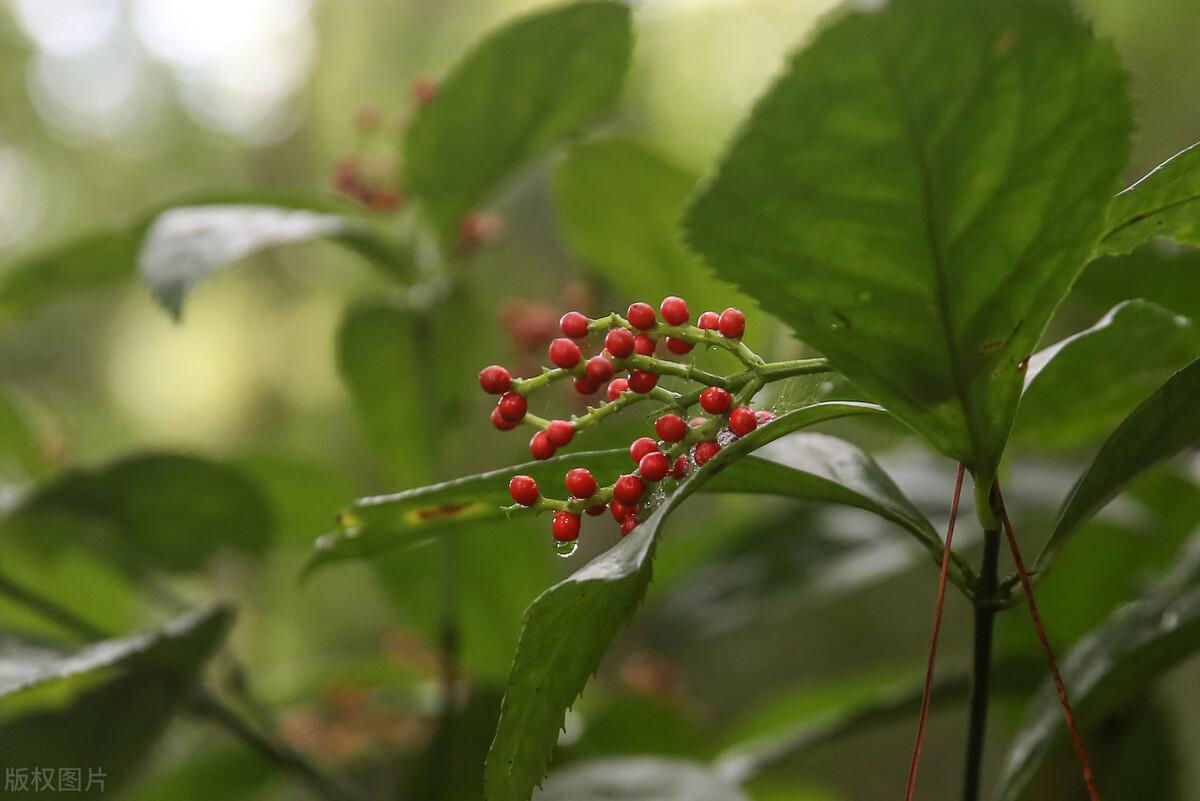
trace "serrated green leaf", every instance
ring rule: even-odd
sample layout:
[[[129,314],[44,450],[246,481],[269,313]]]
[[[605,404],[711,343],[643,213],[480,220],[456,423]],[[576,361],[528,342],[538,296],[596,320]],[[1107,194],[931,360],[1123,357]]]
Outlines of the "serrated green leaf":
[[[942,452],[967,465],[986,487],[1002,454],[1023,381],[1019,364],[1032,353],[1054,309],[1090,256],[1127,155],[1130,123],[1123,76],[1113,47],[1100,42],[1061,4],[1027,0],[1017,2],[896,0],[878,11],[848,14],[822,31],[792,62],[753,112],[710,185],[698,198],[685,220],[689,239],[721,277],[734,282],[826,355],[847,377]]]
[[[1085,728],[1146,690],[1148,686],[1181,661],[1200,650],[1200,549],[1196,540],[1188,555],[1158,591],[1149,597],[1121,608],[1104,624],[1085,636],[1059,663],[1079,724]],[[1054,687],[1047,679],[1032,699],[1025,719],[1013,741],[993,798],[997,801],[1016,801],[1042,761],[1066,734]],[[1098,766],[1100,787],[1104,788],[1104,773]]]
[[[554,201],[560,228],[573,253],[598,274],[620,288],[653,299],[675,294],[687,298],[696,315],[704,310],[742,305],[728,284],[715,280],[684,245],[678,221],[699,179],[630,139],[610,138],[590,141],[572,148],[554,173]]]
[[[1117,195],[1108,212],[1106,231],[1096,248],[1096,255],[1123,255],[1154,237],[1166,237],[1185,244],[1200,245],[1200,146],[1192,145],[1174,156]]]
[[[346,207],[319,198],[290,196],[276,192],[254,192],[246,191],[183,198],[160,206],[126,223],[90,232],[26,257],[0,270],[0,316],[14,316],[31,312],[57,299],[115,285],[134,276],[138,263],[138,254],[145,236],[159,216],[176,207],[236,205],[262,209],[304,210],[321,214],[334,214]],[[386,247],[355,225],[343,242],[382,264]]]
[[[749,797],[736,784],[725,781],[707,765],[691,761],[646,756],[594,760],[576,764],[554,773],[534,796],[535,801],[608,801],[615,798],[624,801],[749,801]]]
[[[73,469],[31,492],[1,523],[6,536],[18,537],[32,547],[49,553],[84,546],[122,565],[135,569],[158,568],[173,571],[198,570],[210,556],[225,547],[260,554],[273,538],[274,524],[270,506],[257,485],[231,466],[196,457],[162,453],[150,453],[127,457],[95,470]]]
[[[858,403],[820,403],[790,412],[725,447],[702,469],[696,470],[665,498],[656,511],[618,544],[558,584],[545,591],[526,611],[522,633],[510,676],[497,732],[485,767],[485,794],[489,801],[527,801],[546,772],[567,708],[576,700],[620,629],[632,618],[650,580],[653,556],[665,519],[684,500],[718,474],[733,470],[748,453],[800,428],[839,417],[879,412],[879,407]],[[805,497],[805,487],[795,483],[795,497]]]
[[[233,614],[227,607],[216,606],[183,615],[150,633],[99,642],[71,655],[0,641],[0,718],[0,765],[9,774],[51,766],[57,783],[60,768],[82,768],[81,792],[70,794],[84,799],[109,797],[133,777],[137,768],[180,706],[187,700],[203,666],[224,640]],[[46,793],[31,782],[24,790],[6,786],[5,797],[14,801],[43,798]],[[103,777],[88,787],[89,770],[98,771]]]
[[[257,252],[282,245],[319,239],[327,239],[348,244],[400,274],[406,273],[412,256],[400,248],[385,244],[384,239],[361,222],[345,216],[299,208],[283,208],[259,205],[196,205],[170,208],[155,218],[146,231],[137,259],[140,274],[160,303],[176,318],[180,315],[185,297],[200,283],[219,270]]]
[[[1036,563],[1036,569],[1043,570],[1061,546],[1086,522],[1142,473],[1183,450],[1200,444],[1200,359],[1175,374],[1135,409],[1107,439],[1066,500],[1053,530]]]
[[[1096,324],[1038,352],[1029,361],[1013,439],[1040,448],[1073,448],[1113,430],[1141,401],[1175,371],[1200,356],[1200,329],[1190,320],[1151,302],[1131,299],[1113,308]]]
[[[631,13],[625,4],[603,0],[586,0],[532,13],[493,32],[471,50],[441,83],[436,97],[418,111],[405,139],[405,183],[445,241],[453,241],[462,217],[487,201],[492,193],[515,170],[610,109],[620,91],[632,49]]]

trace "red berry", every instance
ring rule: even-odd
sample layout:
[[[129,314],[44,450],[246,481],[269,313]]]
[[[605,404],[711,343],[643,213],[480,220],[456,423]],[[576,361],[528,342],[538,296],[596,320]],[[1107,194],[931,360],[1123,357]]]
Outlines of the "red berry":
[[[592,506],[587,507],[586,512],[589,516],[597,516],[602,515],[605,511],[607,507],[603,504],[597,504]]]
[[[581,355],[578,345],[569,339],[563,338],[557,338],[551,342],[548,351],[549,360],[559,368],[569,369],[577,365],[581,359]]]
[[[684,325],[688,321],[690,314],[686,301],[681,298],[674,296],[669,296],[660,303],[660,313],[663,320],[670,325],[677,326]]]
[[[699,328],[707,330],[719,330],[719,316],[716,312],[710,311],[706,311],[699,316],[697,323]]]
[[[702,466],[714,457],[720,451],[721,447],[716,441],[706,441],[698,444],[695,448],[693,453],[695,461],[698,466]]]
[[[638,302],[629,306],[627,312],[627,318],[630,324],[641,330],[648,330],[652,328],[657,324],[657,320],[654,310],[649,304]]]
[[[509,493],[513,500],[520,505],[528,507],[535,505],[540,497],[540,492],[535,479],[526,475],[516,475],[509,481]]]
[[[601,384],[592,380],[590,376],[585,375],[574,379],[573,384],[575,391],[580,394],[585,396],[593,394],[600,389]]]
[[[622,359],[626,358],[633,354],[635,349],[635,338],[632,332],[623,328],[618,328],[610,331],[605,338],[605,347],[615,358]]]
[[[554,516],[552,524],[552,533],[555,540],[561,542],[575,541],[579,536],[581,521],[579,515],[568,511],[557,511]]]
[[[722,335],[727,338],[734,339],[739,338],[744,334],[746,321],[745,315],[738,309],[731,307],[722,312],[719,319],[719,329]]]
[[[575,432],[574,424],[568,421],[560,420],[555,420],[550,423],[545,432],[549,440],[555,448],[563,447],[569,444],[573,437]]]
[[[714,415],[718,415],[722,414],[729,408],[731,400],[730,393],[725,389],[718,387],[709,387],[702,392],[699,397],[700,406],[707,412]]]
[[[644,479],[656,483],[666,477],[670,464],[668,457],[662,453],[657,451],[645,454],[638,464],[639,473]]]
[[[687,424],[679,415],[667,414],[659,418],[655,423],[655,431],[659,438],[668,442],[678,442],[684,439],[687,433]]]
[[[587,337],[589,320],[586,316],[576,311],[569,311],[560,318],[559,325],[560,329],[565,336],[573,339],[582,339]]]
[[[638,334],[635,338],[635,351],[638,355],[651,356],[655,353],[657,342],[654,338],[646,334]]]
[[[483,369],[479,374],[480,387],[487,393],[495,395],[502,395],[511,388],[511,376],[508,370],[498,365],[492,365]]]
[[[672,337],[667,337],[667,348],[669,352],[678,355],[684,355],[692,351],[694,346],[693,344],[684,340]]]
[[[556,448],[545,431],[538,431],[531,439],[529,445],[531,454],[535,459],[542,460],[548,459],[554,456]]]
[[[589,359],[586,364],[586,375],[588,379],[599,385],[609,381],[615,373],[615,369],[611,361],[600,354]]]
[[[638,509],[637,503],[625,504],[617,500],[612,500],[609,506],[611,514],[615,521],[620,522],[626,518],[636,516]]]
[[[507,392],[498,401],[497,408],[501,417],[505,420],[511,423],[517,423],[525,416],[528,407],[526,399],[522,396],[513,392]]]
[[[500,409],[497,405],[492,411],[491,416],[491,421],[496,428],[502,431],[510,430],[517,427],[518,423],[507,421],[501,414]]]
[[[704,425],[708,422],[707,418],[697,416],[690,419],[689,418],[688,425],[691,428],[696,428],[700,427]]]
[[[747,407],[742,406],[736,408],[730,413],[729,420],[730,429],[740,437],[749,434],[757,428],[758,422],[754,412]]]
[[[670,477],[677,480],[681,480],[686,477],[689,470],[689,464],[686,456],[680,455],[675,461],[670,473]]]
[[[775,415],[771,411],[761,410],[754,413],[759,426],[770,422],[775,419]]]
[[[630,454],[631,458],[636,465],[647,454],[660,451],[656,441],[648,437],[641,437],[632,443],[630,449]]]
[[[420,76],[412,80],[410,90],[413,98],[418,105],[426,105],[433,101],[436,96],[438,89],[438,83],[435,79],[425,76]]]
[[[628,506],[637,502],[644,492],[644,483],[638,475],[627,474],[621,476],[615,483],[613,487],[613,495],[616,500]]]
[[[620,530],[623,537],[631,533],[640,524],[635,516],[629,516],[620,521]]]
[[[582,499],[590,498],[597,491],[597,483],[592,473],[587,468],[576,468],[569,471],[565,477],[565,486],[572,496]]]
[[[623,378],[618,378],[610,382],[607,389],[607,396],[610,401],[615,401],[620,395],[629,390],[629,382]]]
[[[635,392],[642,394],[649,393],[657,384],[658,378],[655,374],[641,370],[634,370],[629,374],[628,384],[629,388]]]

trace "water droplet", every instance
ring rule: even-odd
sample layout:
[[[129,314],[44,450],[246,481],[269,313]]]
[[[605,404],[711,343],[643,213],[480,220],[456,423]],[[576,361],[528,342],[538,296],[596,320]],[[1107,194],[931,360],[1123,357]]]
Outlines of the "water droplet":
[[[1018,371],[1023,372],[1028,368],[1030,357],[1026,357],[1026,358],[1020,361],[1017,366]]]
[[[578,540],[563,542],[555,541],[555,549],[556,555],[564,559],[572,556],[576,551],[578,547]]]

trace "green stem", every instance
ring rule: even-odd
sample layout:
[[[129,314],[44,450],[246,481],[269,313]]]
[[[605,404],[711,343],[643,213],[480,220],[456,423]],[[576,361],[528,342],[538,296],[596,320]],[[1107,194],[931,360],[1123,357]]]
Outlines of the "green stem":
[[[998,588],[998,558],[1001,539],[1000,525],[991,511],[989,501],[985,496],[983,508],[976,507],[984,527],[984,548],[979,578],[976,585],[974,620],[973,675],[967,740],[966,744],[963,801],[978,801],[980,795],[982,766],[988,714],[994,624],[997,608],[991,601]],[[976,491],[977,503],[984,494]]]

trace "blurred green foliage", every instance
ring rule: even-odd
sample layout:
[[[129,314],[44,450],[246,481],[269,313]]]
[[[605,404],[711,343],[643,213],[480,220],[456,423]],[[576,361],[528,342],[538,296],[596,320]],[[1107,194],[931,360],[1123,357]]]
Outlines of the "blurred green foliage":
[[[180,19],[153,16],[150,3],[119,3],[115,21],[80,24],[76,43],[47,33],[68,27],[60,4],[13,0],[0,18],[0,512],[0,693],[0,766],[105,767],[110,798],[291,798],[314,787],[194,715],[184,715],[197,675],[263,732],[345,776],[369,798],[475,799],[526,607],[556,580],[617,540],[591,531],[571,562],[557,560],[540,523],[481,521],[429,545],[394,552],[371,567],[339,566],[297,583],[313,544],[352,498],[405,489],[525,461],[524,442],[492,430],[473,375],[493,360],[532,371],[563,307],[596,313],[677,291],[698,307],[745,306],[754,345],[777,359],[807,353],[787,329],[707,271],[684,245],[676,222],[738,122],[830,2],[652,3],[634,10],[632,63],[624,12],[593,2],[572,10],[580,42],[531,29],[451,70],[478,37],[537,3],[490,0],[454,3],[319,0],[219,6],[208,40]],[[897,528],[864,512],[723,495],[693,500],[675,515],[642,615],[622,633],[557,740],[561,774],[547,783],[544,799],[619,791],[623,797],[749,797],[798,801],[895,795],[911,746],[912,668],[924,656],[933,586],[926,556]],[[1194,593],[1183,565],[1163,579],[1200,522],[1196,467],[1184,456],[1143,477],[1068,541],[1038,590],[1049,629],[1066,663],[1094,669],[1076,688],[1096,744],[1105,799],[1192,798],[1200,791],[1200,697],[1194,656],[1167,685],[1146,687],[1196,639]],[[1006,465],[1011,509],[1027,549],[1043,544],[1072,485],[1113,427],[1195,352],[1200,286],[1197,252],[1159,241],[1133,249],[1141,235],[1085,268],[1040,346],[1080,333],[1030,384]],[[1078,9],[1115,46],[1128,70],[1138,129],[1126,183],[1200,137],[1195,81],[1200,55],[1183,32],[1200,26],[1200,7],[1175,0],[1083,0]],[[343,219],[329,244],[235,217],[202,227],[216,249],[177,326],[136,279],[142,239],[168,207],[217,205],[303,208]],[[998,648],[1022,664],[996,691],[1005,707],[989,744],[988,773],[1030,780],[1022,799],[1074,798],[1081,790],[1047,702],[1023,711],[1038,678],[1027,620],[1002,616]],[[921,535],[945,518],[953,466],[919,457],[899,427],[845,427],[838,463],[870,450],[898,484],[887,518]],[[403,175],[439,234],[424,238],[409,211],[397,220],[322,190],[343,156],[356,153],[367,177]],[[440,88],[476,100],[487,127],[424,115],[397,160],[398,132],[418,113],[408,87],[420,75],[454,76]],[[939,711],[933,719],[921,789],[932,799],[958,791],[959,715]],[[757,781],[727,788],[716,746],[793,737]],[[249,103],[219,82],[220,74],[268,74],[262,63],[221,62],[233,52],[258,52],[296,66],[291,79]],[[967,653],[967,605],[952,597],[943,647],[945,710],[956,710]],[[501,212],[504,233],[474,253],[456,252],[459,218],[484,208]],[[1194,170],[1125,198],[1113,214],[1194,194]],[[580,436],[581,451],[623,446],[646,420],[635,419]],[[1001,762],[1024,713],[1042,766]],[[585,640],[597,622],[573,604],[560,615],[563,641]],[[351,124],[360,103],[378,102],[383,122],[369,135]],[[217,600],[239,606],[235,628],[221,609],[180,621],[179,610]],[[1176,238],[1194,243],[1194,215],[1169,220]],[[1107,671],[1125,648],[1146,673]],[[448,283],[429,269],[438,248],[450,251]],[[25,597],[51,598],[59,614],[40,612]],[[127,101],[104,103],[131,73]],[[1124,449],[1092,472],[1125,468]],[[764,180],[780,180],[784,163],[764,163]],[[570,101],[553,115],[528,101]],[[457,674],[459,694],[445,695],[447,669]]]

